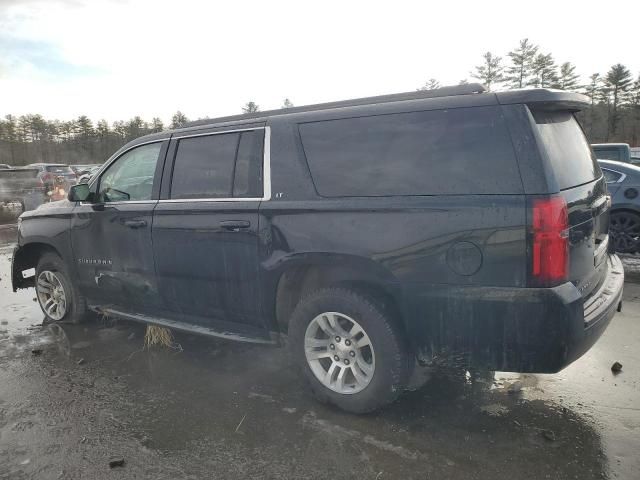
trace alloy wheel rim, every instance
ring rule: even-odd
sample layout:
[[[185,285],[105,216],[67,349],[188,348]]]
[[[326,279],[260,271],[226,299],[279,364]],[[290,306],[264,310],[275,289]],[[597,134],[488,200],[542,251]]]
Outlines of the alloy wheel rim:
[[[48,317],[54,320],[59,320],[63,318],[67,310],[67,303],[66,294],[62,282],[55,272],[45,270],[40,273],[37,279],[36,287],[38,299],[41,307]]]
[[[325,312],[315,317],[307,327],[304,341],[305,355],[310,368],[318,380],[326,387],[335,392],[342,394],[356,394],[368,386],[372,379],[375,371],[375,355],[372,343],[368,335],[362,326],[352,318],[339,312]]]
[[[632,218],[626,215],[619,214],[611,217],[611,221],[610,228],[615,248],[617,252],[627,253],[635,251],[640,245],[640,225]]]

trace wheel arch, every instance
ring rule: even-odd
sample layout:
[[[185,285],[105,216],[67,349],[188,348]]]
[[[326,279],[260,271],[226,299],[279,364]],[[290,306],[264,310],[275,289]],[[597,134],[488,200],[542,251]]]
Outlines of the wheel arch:
[[[328,287],[345,287],[369,294],[386,309],[393,313],[394,318],[402,319],[399,285],[394,276],[378,263],[362,257],[346,255],[310,254],[291,259],[274,274],[274,280],[268,297],[272,302],[270,309],[278,330],[283,333],[287,331],[290,317],[300,300],[313,291]],[[401,319],[401,328],[405,327]]]
[[[614,204],[611,209],[609,214],[613,214],[621,212],[628,212],[633,213],[640,216],[640,206],[634,204],[626,203],[623,204]]]
[[[42,242],[32,242],[16,247],[13,257],[12,266],[12,287],[14,292],[21,289],[35,286],[35,276],[24,278],[22,272],[31,268],[36,268],[39,259],[46,253],[52,253],[62,258],[61,254],[55,247],[50,244]]]

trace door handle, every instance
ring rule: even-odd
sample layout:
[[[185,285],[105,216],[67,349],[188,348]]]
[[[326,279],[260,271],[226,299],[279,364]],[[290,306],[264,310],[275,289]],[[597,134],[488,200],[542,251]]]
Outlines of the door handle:
[[[226,221],[220,221],[220,227],[225,230],[233,232],[236,232],[249,229],[250,225],[250,221],[240,220],[230,220]]]
[[[135,229],[145,227],[147,226],[147,222],[144,220],[126,220],[122,223],[127,227]]]

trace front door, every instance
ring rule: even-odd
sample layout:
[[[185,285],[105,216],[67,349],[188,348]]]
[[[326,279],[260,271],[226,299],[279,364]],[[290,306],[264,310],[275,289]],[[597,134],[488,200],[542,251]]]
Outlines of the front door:
[[[90,305],[116,306],[126,311],[153,311],[159,304],[159,299],[151,241],[152,215],[157,202],[159,186],[160,159],[164,158],[168,142],[161,141],[135,147],[123,153],[104,171],[93,185],[90,201],[81,203],[75,208],[72,220],[71,239],[80,290],[87,296]]]
[[[258,268],[258,210],[263,194],[263,157],[264,127],[228,132],[213,131],[173,138],[169,150],[169,158],[173,158],[172,172],[163,183],[161,199],[155,211],[152,237],[160,294],[166,307],[184,321],[213,328],[241,331],[251,328],[264,330],[263,319],[259,316],[260,294]]]

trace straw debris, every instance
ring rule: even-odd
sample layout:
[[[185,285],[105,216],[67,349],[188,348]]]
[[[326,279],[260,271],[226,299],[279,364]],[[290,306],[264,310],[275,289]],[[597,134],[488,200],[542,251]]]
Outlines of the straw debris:
[[[147,348],[156,345],[173,348],[175,347],[172,331],[166,328],[153,325],[148,325],[146,329],[144,340],[144,346]]]

